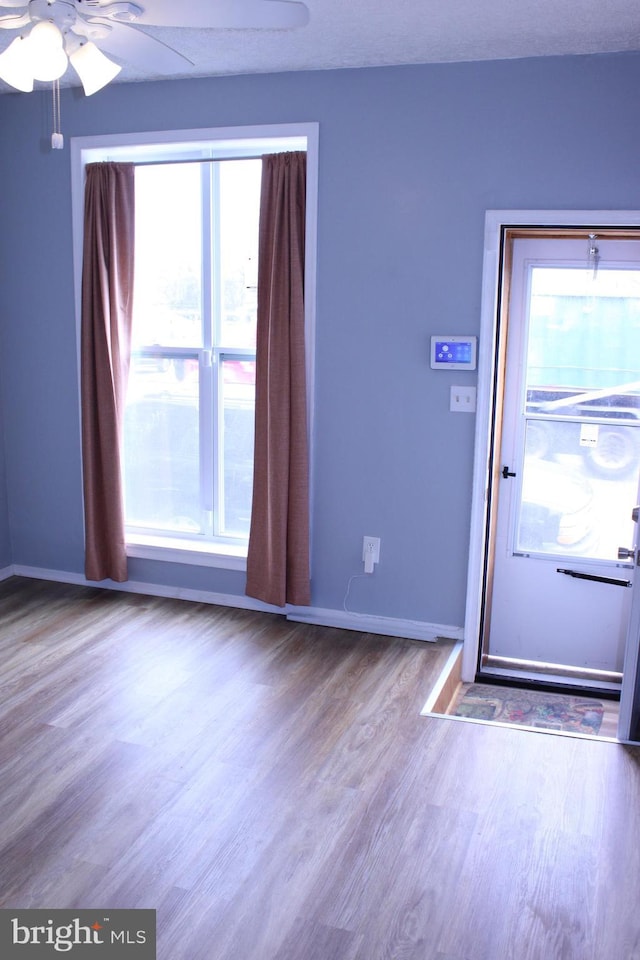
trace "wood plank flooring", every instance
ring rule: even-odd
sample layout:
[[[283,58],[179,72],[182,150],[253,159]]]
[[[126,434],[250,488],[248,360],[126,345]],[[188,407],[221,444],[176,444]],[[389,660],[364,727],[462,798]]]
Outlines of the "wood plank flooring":
[[[160,960],[640,960],[640,750],[620,744],[560,737],[418,715],[452,647],[291,623],[272,615],[16,579],[0,585],[0,907],[156,908]]]

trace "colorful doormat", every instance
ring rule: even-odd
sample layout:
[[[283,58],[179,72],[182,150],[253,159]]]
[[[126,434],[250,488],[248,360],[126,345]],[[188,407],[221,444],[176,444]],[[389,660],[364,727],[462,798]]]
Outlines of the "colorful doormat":
[[[493,686],[482,684],[472,684],[451,711],[452,715],[473,719],[506,723],[551,730],[595,735],[599,732],[603,717],[603,703],[591,699],[541,691],[533,691],[503,686]]]

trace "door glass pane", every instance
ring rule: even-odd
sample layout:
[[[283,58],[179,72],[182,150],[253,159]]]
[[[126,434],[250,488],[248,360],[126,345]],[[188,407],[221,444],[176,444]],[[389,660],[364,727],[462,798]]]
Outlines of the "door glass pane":
[[[255,392],[255,360],[226,359],[222,362],[223,462],[223,486],[222,535],[248,537],[252,498],[254,435]]]
[[[640,416],[640,270],[600,267],[595,274],[592,268],[562,268],[533,266],[530,273],[529,328],[526,370],[526,413],[540,413],[553,416],[592,417],[637,421]]]
[[[529,304],[524,405],[525,426],[521,497],[515,542],[516,552],[538,552],[616,561],[618,547],[633,542],[629,506],[635,500],[640,462],[640,271],[631,268],[581,266],[577,267],[531,266],[529,277]]]
[[[630,505],[636,501],[639,443],[638,428],[627,424],[587,424],[574,421],[533,419],[527,421],[521,495],[516,535],[515,552],[553,554],[616,561],[618,547],[633,544],[633,524],[630,517]],[[611,463],[622,464],[624,458],[627,463],[626,469],[611,469]]]
[[[201,509],[199,453],[199,423],[198,400],[199,389],[198,362],[196,358],[137,357],[133,359],[124,428],[124,491],[127,522],[129,526],[165,531],[171,533],[202,533],[205,518]]]

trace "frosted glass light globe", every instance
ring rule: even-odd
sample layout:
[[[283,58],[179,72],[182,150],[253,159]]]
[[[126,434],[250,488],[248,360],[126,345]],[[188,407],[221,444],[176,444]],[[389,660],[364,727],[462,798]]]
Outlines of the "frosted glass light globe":
[[[52,81],[61,77],[66,71],[68,64],[67,56],[64,50],[64,42],[62,34],[59,29],[54,23],[47,21],[41,21],[36,23],[28,37],[29,55],[34,78],[41,81]]]

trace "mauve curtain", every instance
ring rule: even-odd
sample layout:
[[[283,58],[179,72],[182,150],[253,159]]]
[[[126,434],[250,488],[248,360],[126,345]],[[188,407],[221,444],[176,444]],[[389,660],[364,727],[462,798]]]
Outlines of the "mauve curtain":
[[[121,582],[128,577],[124,530],[124,511],[121,476],[121,453],[125,397],[130,358],[134,253],[134,164],[97,163],[86,166],[82,290],[81,363],[82,435],[85,526],[85,575],[88,580],[97,581],[109,578]]]
[[[259,239],[254,475],[252,512],[247,562],[246,594],[274,605],[306,605],[310,604],[308,458],[304,326],[305,210],[306,202],[306,155],[303,151],[263,156]]]

